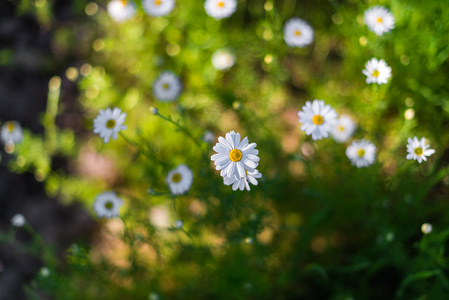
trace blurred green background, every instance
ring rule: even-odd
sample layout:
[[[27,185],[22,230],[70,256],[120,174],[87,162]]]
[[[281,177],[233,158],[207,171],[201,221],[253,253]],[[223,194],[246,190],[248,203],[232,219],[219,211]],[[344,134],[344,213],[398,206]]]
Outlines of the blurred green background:
[[[71,6],[79,21],[55,27],[50,0],[21,1],[17,14],[34,13],[42,27],[51,29],[55,55],[69,51],[85,59],[50,80],[49,103],[44,119],[45,136],[37,136],[27,132],[23,143],[17,146],[9,167],[16,172],[34,172],[36,179],[44,182],[47,194],[65,203],[80,201],[94,215],[92,205],[96,195],[112,189],[125,201],[120,218],[97,221],[102,225],[91,241],[75,243],[67,250],[64,263],[49,252],[43,257],[50,276],[38,275],[27,288],[30,299],[40,299],[41,293],[55,299],[414,299],[447,299],[449,280],[446,249],[449,237],[448,207],[449,183],[448,161],[449,79],[449,8],[446,0],[336,1],[238,1],[238,9],[231,17],[218,21],[206,15],[202,1],[177,0],[175,9],[167,16],[155,18],[145,14],[139,0],[137,14],[129,21],[117,24],[107,15],[106,2],[75,1]],[[367,138],[377,146],[377,162],[370,167],[358,169],[351,165],[345,154],[348,143],[340,144],[330,138],[314,142],[300,130],[297,114],[307,100],[322,99],[339,113],[350,115],[358,124],[353,139]],[[210,160],[213,146],[200,140],[207,129],[219,136],[234,129],[258,145],[262,180],[249,192],[232,191],[231,186],[225,186]],[[92,123],[99,110],[117,106],[127,113],[125,135],[106,144],[92,132]],[[56,128],[53,121],[64,115],[64,94],[60,78],[76,82],[79,92],[76,107],[82,117],[81,130]],[[289,48],[283,40],[283,25],[290,17],[301,17],[315,29],[314,43],[304,48]],[[184,91],[174,103],[158,103],[152,93],[152,84],[159,74],[168,69],[181,77]],[[397,21],[393,31],[378,37],[363,24],[363,11],[375,5],[387,6]],[[185,196],[167,196],[166,173],[181,163],[187,164],[194,172],[193,186]],[[368,85],[362,72],[365,63],[373,57],[385,60],[392,69],[392,78],[387,85]],[[426,137],[436,153],[423,164],[405,160],[407,137]],[[210,59],[215,51],[224,48],[235,54],[236,64],[229,71],[216,71]],[[152,105],[187,129],[195,142],[172,124],[151,113]],[[51,168],[50,161],[55,154],[63,156],[70,161],[68,171]],[[421,225],[427,222],[434,226],[431,234],[422,234]],[[178,218],[184,222],[182,229],[173,226]],[[147,193],[150,188],[162,194]],[[7,58],[3,49],[0,58]]]

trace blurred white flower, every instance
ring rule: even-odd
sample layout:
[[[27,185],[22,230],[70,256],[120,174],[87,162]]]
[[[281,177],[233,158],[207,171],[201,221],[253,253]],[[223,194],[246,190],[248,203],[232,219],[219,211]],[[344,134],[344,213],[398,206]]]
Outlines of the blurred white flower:
[[[106,109],[102,110],[101,109],[98,115],[94,120],[94,127],[93,132],[103,138],[104,142],[108,143],[111,137],[115,140],[117,140],[119,131],[127,129],[127,125],[123,125],[126,117],[126,113],[122,113],[119,108],[115,108],[112,110],[109,108]]]
[[[107,10],[110,16],[118,23],[123,22],[131,18],[135,15],[136,11],[136,6],[134,2],[133,1],[123,0],[113,0],[108,3]]]
[[[183,221],[181,220],[177,220],[175,223],[175,228],[178,228],[179,229],[183,227],[184,225]]]
[[[6,121],[1,128],[1,139],[4,144],[10,143],[15,144],[19,143],[22,141],[23,137],[23,131],[21,125],[16,121]]]
[[[248,138],[246,137],[242,140],[240,140],[240,134],[232,131],[226,134],[226,138],[220,137],[218,138],[218,142],[213,148],[218,154],[211,155],[211,159],[216,166],[216,170],[221,170],[221,176],[239,179],[246,177],[246,172],[254,172],[259,163],[258,150],[255,149],[256,143],[248,144]]]
[[[218,20],[224,18],[229,17],[236,11],[237,7],[237,1],[235,0],[206,0],[204,4],[205,10],[208,15]]]
[[[215,134],[209,130],[205,132],[202,138],[203,141],[207,143],[212,143],[215,139]]]
[[[245,188],[248,191],[250,191],[250,187],[248,181],[252,184],[256,186],[258,183],[257,179],[262,177],[262,175],[257,169],[253,172],[247,172],[247,173],[246,177],[239,179],[238,179],[234,177],[225,177],[223,178],[225,186],[226,185],[232,185],[232,188],[234,191],[238,189],[242,192]]]
[[[26,222],[26,221],[25,217],[21,214],[16,214],[12,217],[11,222],[11,223],[14,227],[18,227],[19,228],[24,226]]]
[[[235,57],[230,51],[224,50],[216,50],[212,57],[212,64],[216,70],[222,71],[226,70],[230,68],[234,65],[235,61]]]
[[[424,137],[419,140],[416,136],[412,139],[413,138],[408,138],[407,150],[408,154],[407,153],[406,159],[410,160],[412,159],[417,160],[420,164],[422,161],[426,161],[428,156],[430,156],[435,153],[435,149],[429,149],[430,145],[426,145],[426,142]]]
[[[421,231],[425,234],[428,234],[432,232],[433,228],[431,224],[429,223],[423,223],[421,227]]]
[[[173,195],[181,195],[189,191],[193,181],[193,174],[190,168],[183,164],[179,164],[176,168],[167,173],[166,181],[169,187],[170,191]]]
[[[116,195],[115,192],[104,192],[101,194],[97,195],[93,207],[98,217],[103,218],[101,217],[110,218],[119,217],[120,215],[119,210],[123,203],[123,200]]]
[[[384,7],[380,6],[375,6],[368,9],[364,12],[364,21],[370,30],[374,32],[379,36],[383,35],[383,34],[391,31],[395,26],[395,21],[394,17],[389,10]]]
[[[150,15],[155,17],[168,15],[173,9],[175,5],[175,1],[173,0],[143,0],[142,4],[145,11]]]
[[[152,207],[149,212],[149,218],[152,225],[159,228],[168,228],[170,225],[170,216],[169,209],[164,205],[157,205],[159,206]]]
[[[345,115],[341,115],[338,119],[336,124],[333,128],[332,135],[334,139],[338,142],[345,142],[350,139],[354,132],[356,128],[356,126],[354,122],[349,116]]]
[[[179,96],[181,92],[182,88],[182,84],[178,76],[168,71],[164,71],[166,72],[161,73],[154,83],[153,88],[153,92],[156,99],[162,101],[172,101],[176,100]]]
[[[312,140],[319,140],[323,138],[327,138],[332,131],[337,122],[337,114],[333,108],[329,105],[325,105],[325,102],[322,100],[313,100],[313,102],[309,101],[302,107],[302,111],[298,112],[299,122],[302,123],[301,130],[305,131],[306,135],[312,135]]]
[[[370,142],[364,139],[360,140],[356,140],[351,143],[346,150],[346,154],[350,161],[352,165],[354,165],[358,168],[365,167],[371,165],[375,162],[376,158],[376,146]]]
[[[385,84],[387,83],[391,76],[391,67],[389,67],[383,59],[379,60],[375,59],[377,58],[372,58],[371,60],[366,63],[365,68],[362,72],[363,74],[367,76],[366,81],[366,83],[371,84],[369,83]]]
[[[45,267],[42,267],[39,272],[42,277],[48,277],[50,273],[49,269]]]
[[[293,47],[304,47],[312,43],[314,38],[314,32],[312,27],[305,21],[297,17],[289,19],[284,26],[284,39],[287,45]]]

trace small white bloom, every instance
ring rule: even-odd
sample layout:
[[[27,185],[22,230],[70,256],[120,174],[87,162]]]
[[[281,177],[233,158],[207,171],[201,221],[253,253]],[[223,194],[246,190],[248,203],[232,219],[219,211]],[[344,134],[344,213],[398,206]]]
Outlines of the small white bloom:
[[[1,128],[1,139],[4,144],[11,143],[16,144],[21,142],[23,138],[23,131],[21,125],[16,121],[6,121]]]
[[[207,143],[212,143],[215,139],[215,134],[209,130],[205,132],[202,138],[203,141]]]
[[[48,277],[50,273],[49,269],[45,267],[42,267],[39,272],[42,277]]]
[[[435,149],[429,149],[430,145],[426,145],[426,142],[424,137],[419,140],[416,136],[412,139],[413,138],[408,138],[407,150],[408,154],[407,153],[406,159],[410,160],[412,159],[417,160],[420,164],[422,161],[426,161],[428,156],[430,156],[435,153]]]
[[[104,192],[101,194],[97,195],[93,207],[98,217],[103,218],[101,217],[110,218],[119,217],[120,215],[119,210],[123,203],[123,200],[116,195],[115,192]]]
[[[284,39],[287,45],[293,47],[304,47],[312,43],[314,38],[314,32],[312,27],[305,21],[297,17],[289,19],[284,26]]]
[[[349,116],[345,115],[341,115],[338,119],[337,123],[334,127],[332,133],[333,138],[338,142],[346,142],[353,134],[356,128],[356,126],[354,122]]]
[[[127,129],[127,125],[123,125],[126,117],[126,113],[122,113],[119,108],[115,108],[112,110],[109,108],[106,109],[102,110],[101,109],[98,115],[94,120],[94,127],[93,132],[103,138],[104,142],[108,143],[111,137],[115,140],[117,140],[119,131]]]
[[[391,77],[391,67],[389,67],[383,59],[379,60],[375,59],[377,58],[372,58],[371,60],[366,63],[365,68],[362,72],[363,74],[367,76],[366,81],[368,84],[373,83],[382,84],[386,84]]]
[[[211,159],[216,166],[216,170],[221,170],[221,176],[239,179],[246,177],[246,172],[254,172],[259,163],[258,150],[254,149],[257,145],[254,143],[249,144],[247,136],[242,140],[240,140],[240,134],[232,131],[226,134],[226,138],[220,137],[218,138],[218,142],[213,148],[218,154],[211,155]]]
[[[155,98],[161,101],[172,101],[176,100],[179,96],[181,92],[182,88],[182,84],[178,76],[168,71],[164,71],[166,72],[161,73],[154,83],[153,87],[153,91]]]
[[[237,7],[237,1],[235,0],[206,0],[204,4],[205,10],[208,15],[218,20],[224,18],[229,17],[236,11]]]
[[[329,105],[325,105],[325,102],[322,100],[313,100],[313,102],[309,101],[302,107],[302,111],[298,112],[299,122],[302,123],[301,130],[305,131],[306,135],[312,135],[312,140],[319,140],[323,138],[327,138],[332,131],[337,122],[337,114],[333,108]]]
[[[351,143],[346,150],[346,154],[350,161],[352,165],[354,165],[358,168],[365,167],[371,165],[375,162],[376,158],[376,146],[370,142],[364,139],[360,140],[356,140]]]
[[[149,212],[149,216],[151,224],[156,227],[161,228],[168,228],[170,225],[170,213],[168,208],[164,205],[157,205],[159,206],[152,207]]]
[[[226,70],[230,68],[234,65],[235,61],[235,56],[230,52],[226,50],[218,50],[213,54],[212,59],[212,64],[216,70],[222,71]]]
[[[368,9],[364,12],[364,21],[370,30],[374,32],[379,36],[383,35],[383,34],[391,31],[395,26],[395,21],[394,17],[389,10],[384,7],[379,6],[375,6]]]
[[[175,1],[173,0],[143,0],[142,4],[145,11],[150,15],[156,17],[168,15],[173,9],[175,5]]]
[[[183,164],[179,164],[176,168],[167,173],[166,181],[169,187],[170,191],[173,195],[181,195],[189,191],[193,181],[193,174],[190,168]]]
[[[110,16],[118,23],[123,22],[131,18],[135,15],[136,11],[136,6],[134,2],[133,1],[123,0],[112,0],[112,1],[108,3],[107,10]]]
[[[428,234],[432,232],[432,228],[433,229],[431,224],[429,223],[423,223],[421,227],[421,232],[422,230],[423,234]]]
[[[262,177],[262,174],[257,170],[253,171],[255,172],[247,172],[247,173],[246,177],[239,179],[238,179],[234,177],[224,177],[224,184],[227,185],[232,185],[232,188],[234,191],[238,189],[242,192],[245,188],[248,191],[250,191],[250,187],[248,181],[252,184],[256,186],[258,183],[257,179]]]
[[[24,226],[26,222],[26,221],[25,217],[21,214],[16,214],[12,217],[11,222],[11,223],[14,227],[18,227],[19,228]]]

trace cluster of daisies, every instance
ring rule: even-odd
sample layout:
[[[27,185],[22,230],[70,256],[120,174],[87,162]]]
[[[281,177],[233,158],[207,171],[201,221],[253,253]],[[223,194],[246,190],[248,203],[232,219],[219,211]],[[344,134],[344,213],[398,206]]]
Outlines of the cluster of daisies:
[[[113,0],[108,3],[107,9],[110,16],[118,23],[131,19],[137,13],[137,7],[136,3],[130,0]],[[237,0],[206,0],[204,3],[205,12],[210,16],[218,20],[224,18],[230,17],[237,9]],[[167,16],[175,7],[175,0],[142,0],[142,7],[147,14],[154,17]]]

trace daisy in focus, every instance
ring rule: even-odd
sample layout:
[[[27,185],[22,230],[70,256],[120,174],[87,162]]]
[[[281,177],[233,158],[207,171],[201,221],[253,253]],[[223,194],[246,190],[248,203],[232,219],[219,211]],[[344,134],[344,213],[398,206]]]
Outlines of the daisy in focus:
[[[180,94],[182,89],[182,85],[179,77],[168,71],[164,71],[166,72],[161,73],[154,83],[153,88],[153,93],[156,99],[163,101],[173,101],[178,98]]]
[[[119,131],[127,129],[127,125],[123,125],[126,117],[126,113],[122,113],[119,108],[115,108],[112,110],[109,108],[106,109],[102,110],[101,109],[98,115],[94,120],[94,127],[93,132],[103,138],[104,142],[108,143],[111,137],[115,140],[117,140]]]
[[[21,214],[15,214],[12,218],[11,220],[11,224],[15,227],[20,228],[24,226],[26,222],[26,221],[25,217]]]
[[[319,140],[323,138],[327,138],[332,131],[334,126],[337,124],[337,114],[333,108],[329,105],[325,105],[325,102],[322,100],[313,100],[313,102],[309,101],[302,107],[302,111],[298,112],[299,122],[302,123],[301,130],[305,131],[306,135],[312,135],[312,140]]]
[[[220,71],[224,71],[227,70],[233,66],[235,62],[235,56],[230,52],[226,50],[218,50],[213,54],[212,59],[212,64],[215,69]]]
[[[362,139],[363,140],[358,140],[354,141],[350,144],[346,150],[346,154],[350,161],[352,165],[354,165],[358,168],[365,167],[371,165],[375,162],[376,158],[376,146],[370,142],[366,140]]]
[[[365,66],[365,68],[362,72],[363,74],[367,76],[366,81],[367,84],[373,83],[382,84],[386,84],[391,77],[391,67],[389,67],[383,59],[379,60],[375,59],[377,58],[373,58],[367,62]]]
[[[389,10],[384,7],[380,6],[375,6],[368,9],[364,12],[364,21],[368,28],[379,36],[383,35],[383,34],[391,31],[395,26],[395,21],[394,17]]]
[[[218,153],[211,156],[211,160],[215,162],[216,170],[221,170],[220,176],[239,179],[245,178],[247,172],[250,173],[254,172],[259,163],[258,150],[254,149],[257,145],[254,143],[249,144],[247,136],[242,141],[240,135],[240,134],[233,131],[225,134],[226,138],[220,136],[217,143],[212,149]]]
[[[6,121],[1,128],[1,141],[5,144],[16,144],[21,142],[23,138],[23,132],[22,128],[18,122],[16,121]]]
[[[408,138],[407,150],[408,154],[407,153],[406,159],[410,160],[412,159],[417,160],[420,164],[422,161],[426,161],[428,156],[430,156],[435,153],[435,149],[429,149],[430,145],[426,145],[426,142],[424,137],[419,140],[416,136],[412,139],[413,138]]]
[[[175,5],[175,1],[173,0],[144,0],[142,3],[145,12],[154,17],[165,16],[169,14],[173,9]]]
[[[112,1],[108,3],[107,10],[112,19],[119,23],[123,22],[131,18],[135,15],[136,11],[136,6],[133,1],[123,0],[112,0]]]
[[[349,116],[345,115],[341,115],[338,119],[336,124],[333,129],[332,134],[333,137],[336,141],[341,143],[349,140],[353,134],[356,128],[356,126],[354,122]]]
[[[212,17],[218,20],[220,19],[229,17],[236,11],[237,7],[237,1],[235,0],[206,0],[204,4],[204,7],[207,14]]]
[[[247,172],[247,173],[246,177],[238,179],[234,177],[225,177],[223,178],[225,186],[226,185],[232,185],[232,188],[235,192],[238,188],[241,192],[245,189],[250,192],[250,187],[248,181],[252,184],[256,186],[258,185],[258,183],[257,179],[261,178],[262,174],[257,170],[253,171],[255,172]]]
[[[123,200],[116,195],[115,192],[104,192],[101,194],[97,195],[93,207],[96,213],[99,218],[112,218],[120,216],[119,210],[123,203]]]
[[[189,191],[193,181],[193,174],[191,169],[183,164],[179,164],[176,168],[167,173],[166,181],[169,187],[171,194],[176,195],[180,195],[184,194]]]
[[[303,20],[299,18],[291,18],[285,23],[284,28],[284,39],[287,45],[293,47],[304,47],[312,43],[314,38],[314,32],[312,27],[308,23]]]

